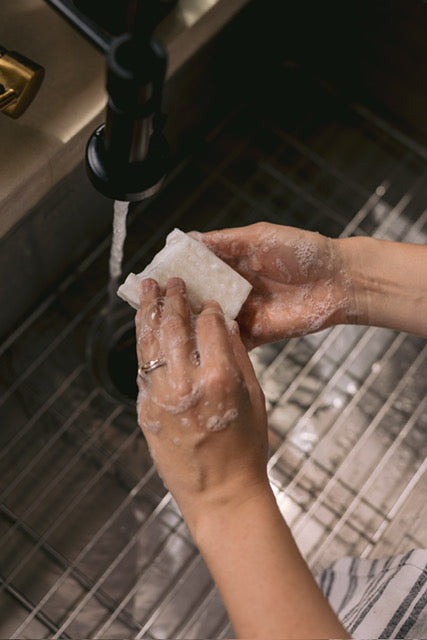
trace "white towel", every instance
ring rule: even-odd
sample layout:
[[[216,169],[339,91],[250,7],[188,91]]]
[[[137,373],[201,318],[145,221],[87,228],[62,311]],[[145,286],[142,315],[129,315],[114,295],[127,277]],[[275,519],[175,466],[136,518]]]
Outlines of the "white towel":
[[[390,558],[372,560],[346,557],[336,561],[319,576],[318,583],[345,627],[354,638],[427,638],[427,549],[421,549]]]

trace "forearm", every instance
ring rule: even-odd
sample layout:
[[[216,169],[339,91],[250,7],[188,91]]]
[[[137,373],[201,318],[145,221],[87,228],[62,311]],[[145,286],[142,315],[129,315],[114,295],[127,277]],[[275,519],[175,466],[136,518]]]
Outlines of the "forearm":
[[[232,507],[225,505],[214,513],[207,513],[192,530],[195,540],[201,551],[220,590],[237,635],[246,638],[345,638],[349,637],[317,585],[299,552],[288,528],[282,517],[270,488],[267,484],[263,490]]]
[[[347,268],[355,306],[348,317],[350,322],[399,330],[427,337],[427,246],[380,240],[362,237],[334,240]]]

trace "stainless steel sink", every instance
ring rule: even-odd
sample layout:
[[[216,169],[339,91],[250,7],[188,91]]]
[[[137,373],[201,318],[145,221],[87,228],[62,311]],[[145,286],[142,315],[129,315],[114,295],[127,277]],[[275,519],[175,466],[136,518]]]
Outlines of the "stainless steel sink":
[[[154,470],[125,387],[119,390],[106,364],[111,343],[94,340],[107,300],[107,270],[109,238],[103,239],[8,335],[1,346],[0,515],[0,637],[39,638],[226,638],[233,634],[223,604],[174,502]],[[268,402],[271,454],[268,472],[280,506],[314,572],[343,555],[381,556],[427,546],[427,436],[427,349],[425,340],[387,330],[346,326],[256,349],[252,357]],[[251,92],[233,98],[225,114],[176,169],[162,193],[153,202],[132,212],[126,249],[126,271],[142,267],[163,244],[165,235],[174,227],[203,230],[264,220],[314,229],[331,236],[364,235],[422,243],[427,242],[426,181],[426,151],[420,139],[414,140],[371,108],[343,100],[306,70],[283,57],[274,63],[275,82],[259,100],[250,100]],[[129,329],[133,314],[125,306],[117,325],[118,339]]]

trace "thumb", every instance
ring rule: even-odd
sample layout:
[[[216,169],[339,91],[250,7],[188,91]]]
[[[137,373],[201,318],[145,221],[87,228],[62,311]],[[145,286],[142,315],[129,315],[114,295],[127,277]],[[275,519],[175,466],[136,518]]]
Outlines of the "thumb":
[[[228,229],[217,230],[204,233],[191,234],[194,238],[204,243],[210,249],[222,256],[232,258],[234,257],[239,258],[247,252],[248,243],[244,232],[244,228],[230,228]]]
[[[248,387],[259,386],[255,371],[251,361],[246,347],[242,340],[238,323],[233,320],[230,330],[231,343],[238,367],[242,373],[245,381]]]

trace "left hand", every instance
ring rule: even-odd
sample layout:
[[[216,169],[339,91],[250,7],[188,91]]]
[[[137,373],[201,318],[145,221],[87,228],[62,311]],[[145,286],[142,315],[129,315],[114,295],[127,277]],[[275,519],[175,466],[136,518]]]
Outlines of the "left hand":
[[[170,280],[163,295],[154,279],[148,279],[142,282],[141,305],[136,317],[138,365],[161,358],[166,364],[139,376],[138,418],[160,475],[178,503],[190,527],[211,507],[222,505],[231,506],[268,485],[266,469],[267,457],[267,421],[264,398],[245,348],[240,338],[237,322],[228,328],[220,307],[215,301],[206,302],[199,316],[192,318],[183,281],[176,278]]]
[[[197,235],[197,239],[203,242],[221,258],[251,283],[253,287],[237,318],[243,339],[248,348],[286,338],[309,334],[343,322],[347,323],[354,316],[353,303],[353,289],[349,284],[339,240],[334,240],[317,233],[291,227],[261,222],[244,227],[219,230]]]

